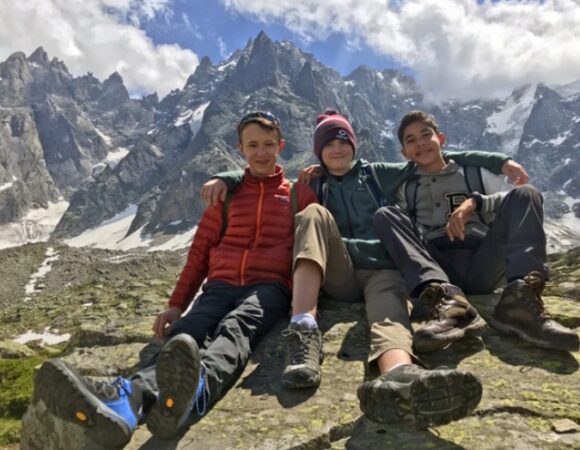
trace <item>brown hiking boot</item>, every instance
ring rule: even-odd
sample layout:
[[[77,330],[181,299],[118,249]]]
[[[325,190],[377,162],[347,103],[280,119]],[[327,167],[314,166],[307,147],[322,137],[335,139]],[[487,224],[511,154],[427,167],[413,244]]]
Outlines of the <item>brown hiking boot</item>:
[[[569,351],[579,351],[579,336],[572,330],[568,329],[549,317],[546,313],[541,294],[545,286],[544,277],[540,272],[533,271],[522,279],[514,280],[506,286],[496,307],[492,318],[490,322],[492,326],[506,333],[514,333],[530,343],[543,347]]]
[[[323,359],[322,346],[322,337],[319,328],[311,328],[299,322],[296,323],[290,323],[287,329],[281,332],[286,341],[285,358],[285,368],[282,375],[282,383],[284,387],[291,389],[300,389],[318,387],[321,381],[321,369],[320,365]]]
[[[453,285],[444,283],[431,283],[421,293],[419,300],[426,303],[429,307],[429,321],[413,335],[413,343],[415,350],[419,352],[430,352],[442,349],[464,337],[477,334],[487,325],[467,300],[461,289]]]
[[[362,384],[358,389],[358,395],[361,410],[372,421],[390,424],[403,422],[421,428],[437,425],[442,425],[466,416],[474,410],[482,398],[482,387],[480,381],[472,373],[462,370],[448,369],[427,370],[413,364],[397,367],[375,379]]]

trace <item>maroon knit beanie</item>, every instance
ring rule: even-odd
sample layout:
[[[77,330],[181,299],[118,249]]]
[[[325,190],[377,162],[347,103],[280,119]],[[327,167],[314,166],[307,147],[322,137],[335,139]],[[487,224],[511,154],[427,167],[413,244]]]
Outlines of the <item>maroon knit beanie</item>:
[[[317,124],[314,133],[314,152],[320,161],[321,159],[321,153],[324,146],[334,139],[342,139],[350,142],[353,148],[353,158],[356,151],[357,141],[352,127],[347,118],[341,115],[334,110],[328,109],[322,114],[318,116],[316,122]]]

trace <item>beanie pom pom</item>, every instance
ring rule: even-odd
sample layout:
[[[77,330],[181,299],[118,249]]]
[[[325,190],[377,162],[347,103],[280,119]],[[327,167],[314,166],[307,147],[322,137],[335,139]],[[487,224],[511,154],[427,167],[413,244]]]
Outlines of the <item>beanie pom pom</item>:
[[[327,108],[324,112],[317,117],[316,122],[317,125],[322,121],[329,117],[330,116],[334,115],[338,115],[339,113],[335,110],[331,108]]]

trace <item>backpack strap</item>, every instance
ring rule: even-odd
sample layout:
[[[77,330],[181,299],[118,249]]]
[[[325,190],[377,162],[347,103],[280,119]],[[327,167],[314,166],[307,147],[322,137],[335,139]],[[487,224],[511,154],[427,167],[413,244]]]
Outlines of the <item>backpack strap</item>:
[[[478,192],[480,194],[485,195],[485,191],[482,178],[481,167],[477,166],[463,166],[464,175],[467,186],[470,193],[474,192]]]
[[[299,202],[297,193],[295,187],[295,183],[289,181],[290,193],[291,202],[293,214],[294,217],[299,211]]]
[[[469,193],[476,192],[480,194],[485,195],[485,189],[483,183],[482,175],[480,166],[463,166],[464,177]],[[481,212],[478,212],[479,218],[484,224],[488,224]]]
[[[417,213],[417,198],[419,183],[419,177],[416,175],[407,180],[405,187],[405,200],[407,205],[407,209],[410,217],[413,223],[416,223]]]
[[[227,228],[228,222],[228,216],[229,206],[231,202],[233,192],[229,190],[226,194],[224,201],[222,213],[222,225],[220,233],[220,238],[224,238],[223,237]]]
[[[382,207],[388,204],[385,197],[381,187],[375,170],[373,166],[368,162],[363,160],[361,166],[362,179],[378,207]]]
[[[322,175],[320,178],[316,179],[316,185],[314,190],[317,197],[318,201],[321,205],[325,206],[326,198],[326,193],[327,189],[326,185],[327,183],[327,179],[326,175]]]

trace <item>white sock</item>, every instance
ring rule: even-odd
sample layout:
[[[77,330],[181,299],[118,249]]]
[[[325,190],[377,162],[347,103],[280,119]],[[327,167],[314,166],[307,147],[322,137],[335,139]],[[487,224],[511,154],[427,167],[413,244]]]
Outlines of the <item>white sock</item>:
[[[307,313],[303,313],[301,314],[297,314],[293,315],[290,321],[290,323],[295,323],[299,322],[302,324],[308,325],[308,328],[319,328],[315,319],[311,314]]]
[[[391,367],[386,373],[387,373],[398,367],[407,365],[411,365],[408,363],[400,363],[398,364],[397,364]]]

